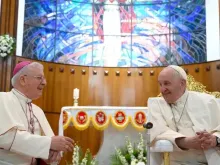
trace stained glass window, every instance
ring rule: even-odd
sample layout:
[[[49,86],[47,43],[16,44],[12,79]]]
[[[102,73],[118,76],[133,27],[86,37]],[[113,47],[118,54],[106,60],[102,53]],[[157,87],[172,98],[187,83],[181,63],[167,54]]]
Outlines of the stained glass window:
[[[35,59],[60,63],[65,63],[78,65],[95,66],[131,67],[143,67],[162,66],[172,64],[184,64],[197,63],[206,61],[206,23],[205,0],[25,0],[25,8],[23,46],[23,56]]]

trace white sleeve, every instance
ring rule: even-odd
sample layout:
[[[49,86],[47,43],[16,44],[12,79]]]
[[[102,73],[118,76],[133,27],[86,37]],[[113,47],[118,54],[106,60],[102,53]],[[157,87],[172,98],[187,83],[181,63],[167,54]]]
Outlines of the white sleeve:
[[[7,150],[10,150],[11,146],[16,134],[17,130],[16,129],[12,129],[10,130],[4,134],[3,133],[0,137],[0,148]]]
[[[14,152],[37,158],[48,159],[49,155],[49,152],[51,144],[51,137],[36,135],[30,134],[29,132],[25,131],[17,131],[15,138],[13,142],[10,150],[13,152]]]
[[[169,127],[165,119],[162,114],[158,101],[155,99],[149,99],[148,101],[148,105],[150,120],[154,125],[152,129],[151,130],[151,142],[153,142],[159,140],[167,140],[171,141],[177,150],[181,150],[177,145],[175,140],[177,139],[175,138],[185,137],[185,136],[179,133],[174,131],[170,128]]]
[[[2,135],[0,137],[0,148],[2,148],[6,150],[10,150],[11,151],[19,154],[28,156],[36,158],[48,159],[49,155],[50,148],[51,144],[51,137],[36,135],[30,134],[29,132],[25,131],[21,131],[14,129],[13,129]]]

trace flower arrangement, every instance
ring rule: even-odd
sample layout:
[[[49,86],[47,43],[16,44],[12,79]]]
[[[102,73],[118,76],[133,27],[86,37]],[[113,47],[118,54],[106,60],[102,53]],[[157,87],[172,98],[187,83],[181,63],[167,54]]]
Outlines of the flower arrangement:
[[[128,137],[125,137],[126,141],[126,145],[123,147],[119,148],[115,148],[116,151],[115,154],[111,155],[111,165],[145,165],[147,162],[147,153],[142,134],[140,134],[140,140],[138,144],[137,145],[135,144],[132,145]]]
[[[15,39],[11,37],[8,35],[4,35],[0,36],[0,56],[3,57],[7,57],[5,56],[10,55],[14,52],[15,48]]]
[[[72,159],[72,163],[67,163],[67,165],[98,165],[98,163],[94,157],[92,155],[89,149],[88,148],[83,158],[83,154],[81,148],[77,145],[75,145],[73,151]]]

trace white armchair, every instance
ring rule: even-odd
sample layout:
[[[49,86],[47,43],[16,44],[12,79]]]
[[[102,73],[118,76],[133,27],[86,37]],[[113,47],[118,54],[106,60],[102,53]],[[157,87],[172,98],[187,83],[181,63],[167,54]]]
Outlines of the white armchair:
[[[170,165],[170,160],[169,153],[172,152],[173,152],[174,148],[172,143],[170,141],[166,140],[160,140],[155,142],[154,147],[153,145],[150,149],[151,153],[150,156],[150,165]],[[220,98],[220,92],[212,92],[206,91],[206,87],[202,84],[199,82],[195,81],[195,80],[192,75],[188,75],[187,78],[187,89],[191,91],[194,91],[207,93],[215,96],[216,98]],[[220,99],[218,99],[219,100],[220,102]],[[150,117],[149,115],[148,117]]]
[[[160,141],[156,141],[155,143],[150,149],[151,154],[150,155],[150,165],[170,165],[169,153],[172,152],[173,152],[173,145],[170,141],[166,140],[158,140]]]

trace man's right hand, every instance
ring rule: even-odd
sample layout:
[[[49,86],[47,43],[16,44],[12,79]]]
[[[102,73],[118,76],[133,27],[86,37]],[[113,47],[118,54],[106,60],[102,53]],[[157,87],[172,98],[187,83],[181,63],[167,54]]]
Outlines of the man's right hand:
[[[202,150],[201,143],[201,142],[198,135],[191,137],[178,138],[176,139],[176,143],[178,146],[179,147],[183,149],[191,149]]]
[[[52,139],[50,149],[58,151],[71,152],[73,151],[74,143],[74,142],[71,138],[63,136],[53,136]]]

